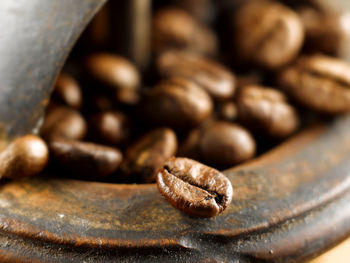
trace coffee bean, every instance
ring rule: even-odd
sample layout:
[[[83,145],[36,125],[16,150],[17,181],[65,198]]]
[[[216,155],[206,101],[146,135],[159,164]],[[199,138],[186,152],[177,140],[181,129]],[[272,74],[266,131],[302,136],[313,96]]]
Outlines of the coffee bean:
[[[185,157],[196,160],[200,160],[199,149],[199,140],[201,135],[201,131],[200,127],[195,129],[191,130],[187,135],[185,139],[183,140],[179,146],[178,152],[177,152],[176,156],[183,157]]]
[[[248,62],[254,63],[260,66],[275,69],[287,64],[295,58],[302,45],[304,33],[302,24],[300,19],[294,11],[279,3],[270,1],[246,1],[246,3],[238,10],[234,19],[235,29],[236,53]]]
[[[295,100],[311,109],[322,113],[331,114],[340,114],[350,111],[350,64],[342,60],[321,55],[314,55],[314,56],[303,58],[295,65],[285,70],[281,75],[280,80],[280,84]]]
[[[44,141],[40,138],[34,135],[26,135],[15,140],[5,148],[5,150],[0,153],[0,180],[2,177],[7,178],[13,178],[26,177],[35,175],[39,173],[43,170],[47,163],[48,159],[48,149]]]
[[[221,100],[227,99],[233,97],[236,83],[235,78],[231,72],[223,66],[212,60],[196,54],[180,51],[169,51],[161,54],[156,61],[159,73],[164,76],[183,77],[189,78],[205,89],[214,99]]]
[[[84,119],[79,112],[73,109],[66,107],[60,106],[62,107],[56,107],[52,110],[47,113],[45,120],[40,132],[43,138],[47,140],[51,140],[52,138],[59,137],[76,140],[82,139],[86,135],[87,126]]]
[[[172,78],[166,79],[150,90],[148,94],[144,100],[140,111],[143,116],[147,117],[147,121],[150,122],[161,125],[169,126],[176,129],[188,130],[192,127],[197,126],[208,118],[212,112],[213,106],[212,100],[207,93],[196,84],[189,79],[177,77],[178,78]]]
[[[273,137],[281,138],[289,135],[295,131],[298,127],[299,121],[297,113],[291,105],[287,104],[287,99],[281,92],[274,89],[256,85],[254,86],[247,86],[241,90],[237,100],[238,119],[242,123],[254,131],[260,133]]]
[[[155,181],[155,172],[159,169],[166,159],[174,155],[177,149],[177,141],[175,133],[171,129],[165,128],[159,128],[151,131],[139,139],[127,149],[124,161],[121,168],[122,171],[126,176],[139,182],[150,183]]]
[[[138,71],[134,65],[123,57],[118,56],[106,53],[96,53],[98,54],[93,54],[88,57],[86,62],[86,66],[89,71],[92,75],[94,77],[101,82],[117,90],[127,89],[128,90],[135,90],[139,88],[140,82],[140,76]]]
[[[82,142],[64,139],[56,138],[49,143],[50,151],[53,159],[60,167],[74,175],[74,177],[93,180],[100,179],[113,173],[119,166],[122,160],[122,154],[118,149],[87,142]]]
[[[305,29],[305,37],[304,50],[309,53],[318,53],[320,52],[333,55],[338,55],[340,52],[342,41],[345,36],[349,34],[342,25],[344,18],[341,14],[332,12],[328,10],[324,10],[316,6],[311,6],[301,6],[296,10],[302,22]]]
[[[152,38],[153,48],[157,54],[165,50],[170,49],[182,49],[190,50],[206,54],[215,54],[217,47],[217,42],[215,34],[207,27],[197,21],[190,15],[186,12],[180,9],[172,8],[166,8],[155,13],[152,23]]]
[[[111,145],[125,144],[127,139],[130,134],[130,125],[128,121],[126,116],[122,113],[117,111],[110,111],[101,113],[92,116],[89,121],[89,133],[90,137],[100,142]]]
[[[60,73],[56,81],[54,90],[53,94],[53,98],[59,102],[76,109],[80,109],[82,102],[82,96],[80,88],[77,82],[69,75],[65,73]]]
[[[219,119],[230,122],[236,120],[237,116],[237,107],[235,103],[231,101],[226,101],[228,102],[223,102],[219,104],[218,113],[217,115],[218,119]]]
[[[199,141],[199,147],[201,160],[210,165],[221,168],[227,168],[251,159],[255,153],[256,147],[254,139],[248,131],[242,127],[236,124],[219,121],[217,121],[206,126],[202,129]]]
[[[163,167],[157,172],[157,182],[158,188],[161,193],[170,203],[174,207],[191,216],[200,217],[212,217],[222,212],[230,203],[232,199],[233,191],[231,183],[228,178],[218,171],[212,168],[190,159],[184,158],[178,158],[172,157],[164,163]]]

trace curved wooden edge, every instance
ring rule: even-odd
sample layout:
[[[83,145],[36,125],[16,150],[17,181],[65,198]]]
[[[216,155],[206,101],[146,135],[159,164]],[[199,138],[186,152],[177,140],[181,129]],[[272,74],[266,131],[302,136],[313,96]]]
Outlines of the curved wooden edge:
[[[300,134],[266,155],[248,164],[226,171],[235,189],[234,201],[223,214],[211,219],[201,219],[191,218],[174,209],[161,197],[154,185],[115,185],[48,178],[30,178],[16,182],[10,181],[0,186],[0,255],[5,255],[9,258],[14,255],[32,260],[36,259],[51,262],[69,262],[67,254],[89,262],[112,262],[117,259],[122,262],[152,261],[156,256],[157,261],[197,262],[208,258],[218,262],[224,259],[238,259],[242,262],[269,261],[309,257],[341,239],[350,232],[348,221],[349,217],[348,192],[350,188],[350,135],[348,131],[350,127],[350,116],[344,116],[327,126],[316,126]],[[344,211],[343,215],[330,218],[330,215]],[[50,261],[48,257],[50,253],[58,256]]]

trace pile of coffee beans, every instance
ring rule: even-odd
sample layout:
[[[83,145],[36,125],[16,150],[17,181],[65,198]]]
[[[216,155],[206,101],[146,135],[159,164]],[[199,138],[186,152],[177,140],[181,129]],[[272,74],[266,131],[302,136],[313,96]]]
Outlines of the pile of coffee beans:
[[[205,1],[194,1],[165,1],[155,4],[152,21],[152,59],[146,70],[138,68],[125,57],[115,53],[104,45],[86,44],[86,36],[82,38],[84,45],[77,45],[62,73],[58,76],[40,133],[41,138],[31,135],[19,138],[0,154],[0,177],[12,178],[37,174],[44,169],[46,174],[115,183],[157,183],[160,193],[175,207],[191,216],[210,217],[221,213],[230,203],[233,197],[232,183],[219,171],[246,162],[270,149],[293,134],[316,118],[328,118],[335,115],[350,112],[350,64],[337,57],[342,39],[346,33],[340,24],[341,14],[334,13],[311,1],[267,1],[262,0],[238,1]]]

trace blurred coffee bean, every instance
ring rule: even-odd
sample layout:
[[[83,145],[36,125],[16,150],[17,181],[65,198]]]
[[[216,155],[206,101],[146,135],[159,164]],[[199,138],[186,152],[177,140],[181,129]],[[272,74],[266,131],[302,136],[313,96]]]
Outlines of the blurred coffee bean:
[[[219,104],[218,108],[217,117],[218,119],[230,122],[236,120],[237,116],[237,107],[235,103],[231,101],[226,101],[228,102],[223,102]]]
[[[262,83],[263,81],[263,75],[257,72],[252,73],[243,75],[238,75],[236,76],[237,88],[238,91],[242,88],[249,85],[258,85]]]
[[[289,135],[295,131],[298,127],[299,121],[298,116],[294,108],[287,103],[287,99],[281,92],[274,89],[255,85],[253,86],[247,86],[241,90],[237,100],[237,108],[239,121],[257,133],[261,133],[273,137],[281,138]]]
[[[218,121],[210,124],[202,129],[199,141],[199,147],[201,159],[208,164],[220,168],[227,168],[251,159],[255,155],[256,147],[255,140],[248,131],[239,125],[220,121]]]
[[[139,103],[140,99],[140,95],[138,91],[134,90],[130,90],[124,89],[126,90],[117,90],[115,93],[115,101],[119,102],[126,105],[132,105],[130,106],[136,105]]]
[[[287,7],[277,2],[265,1],[247,1],[236,13],[234,18],[235,30],[236,53],[247,62],[271,69],[276,69],[289,63],[296,57],[302,45],[304,33],[301,20],[295,12]]]
[[[155,172],[161,167],[165,160],[174,155],[177,149],[177,141],[176,134],[171,129],[165,128],[159,128],[151,131],[144,135],[133,144],[127,148],[124,160],[121,167],[121,170],[123,174],[129,177],[129,179],[144,183],[151,183],[155,181]]]
[[[213,104],[211,99],[208,94],[195,83],[186,78],[174,77],[162,81],[149,91],[142,103],[141,114],[148,119],[146,121],[182,130],[188,130],[192,127],[197,126],[208,118],[212,112],[213,108]]]
[[[197,20],[203,22],[208,21],[211,17],[213,8],[211,0],[171,0],[171,5],[184,10],[187,12]]]
[[[116,145],[125,144],[125,143],[129,136],[131,131],[130,128],[130,124],[126,117],[123,113],[116,111],[109,111],[107,112],[99,113],[92,116],[89,120],[89,137],[102,143],[110,145]]]
[[[198,21],[187,12],[176,8],[165,8],[167,9],[158,10],[154,15],[152,24],[153,28],[152,36],[154,52],[159,53],[168,49],[184,49],[206,54],[212,54],[216,53],[217,45],[216,35],[206,26]]]
[[[114,106],[114,99],[106,95],[98,93],[99,94],[94,94],[85,99],[86,103],[86,104],[83,105],[87,107],[85,107],[88,112],[93,112],[93,113],[109,111],[113,110]]]
[[[200,127],[195,129],[191,130],[187,135],[185,139],[180,143],[176,156],[183,157],[185,157],[196,160],[200,160],[199,149],[199,140],[201,135],[201,131]]]
[[[59,165],[59,167],[78,178],[94,180],[103,178],[113,173],[119,166],[122,160],[122,154],[118,149],[91,143],[57,138],[52,140],[49,144],[50,152],[55,163]]]
[[[303,6],[299,8],[298,7],[297,11],[300,17],[304,27],[305,31],[305,39],[304,48],[306,52],[311,53],[317,53],[322,52],[328,54],[335,55],[339,54],[339,51],[342,39],[345,32],[342,25],[342,16],[339,14],[325,11],[315,7],[307,6]]]
[[[285,70],[282,73],[280,77],[280,85],[298,102],[311,109],[322,113],[331,114],[340,114],[350,111],[350,64],[340,59],[319,55],[312,56],[300,59],[297,64]]]
[[[86,61],[86,66],[89,72],[95,78],[99,81],[117,90],[137,90],[140,85],[140,76],[138,71],[136,67],[130,62],[126,59],[120,56],[115,55],[106,53],[97,53],[89,56]]]
[[[65,73],[60,73],[57,78],[54,89],[53,94],[53,98],[59,102],[76,109],[80,108],[82,104],[82,97],[81,90],[77,82],[69,75]]]
[[[226,176],[214,169],[205,165],[190,159],[184,158],[178,158],[172,157],[164,163],[163,167],[157,172],[157,184],[160,192],[170,203],[174,207],[191,216],[200,217],[212,217],[222,212],[231,202],[233,194],[233,191],[231,183]]]
[[[162,76],[186,77],[194,81],[208,92],[214,99],[221,100],[227,99],[232,97],[235,91],[235,87],[236,83],[235,78],[231,72],[223,66],[214,61],[199,55],[181,51],[168,51],[161,54],[156,61],[158,70]]]
[[[69,139],[78,140],[82,139],[85,135],[87,130],[87,126],[85,121],[79,112],[73,109],[66,107],[60,106],[62,107],[56,107],[52,110],[48,112],[46,116],[42,127],[40,132],[42,137],[46,139],[46,140],[50,140],[56,137],[60,137]]]
[[[2,177],[7,178],[13,178],[26,177],[35,175],[39,173],[43,170],[47,163],[48,159],[48,149],[44,141],[40,138],[34,135],[27,135],[19,138],[15,140],[5,148],[5,150],[0,153],[0,180]]]

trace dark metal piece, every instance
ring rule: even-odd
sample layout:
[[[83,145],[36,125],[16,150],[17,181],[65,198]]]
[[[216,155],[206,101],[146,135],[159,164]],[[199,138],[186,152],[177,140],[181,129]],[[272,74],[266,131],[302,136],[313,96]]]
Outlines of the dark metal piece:
[[[124,0],[122,1],[109,1],[110,11],[109,17],[111,21],[110,29],[113,29],[111,50],[115,51],[122,55],[127,57],[137,65],[141,70],[145,70],[148,65],[151,54],[150,38],[151,36],[151,0]],[[125,12],[120,12],[121,9]]]
[[[269,153],[247,164],[225,172],[231,181],[235,191],[233,201],[223,214],[211,219],[201,219],[188,217],[175,209],[162,198],[154,185],[117,185],[76,181],[64,179],[32,178],[14,182],[9,181],[0,186],[0,261],[10,261],[15,259],[22,262],[108,262],[240,262],[294,262],[314,256],[330,246],[344,239],[350,232],[350,133],[350,116],[345,116],[326,126],[319,125],[305,131]]]
[[[0,4],[0,29],[1,33],[0,50],[0,74],[1,78],[0,93],[0,138],[9,138],[18,136],[28,133],[36,132],[40,124],[44,109],[47,104],[53,82],[77,38],[95,13],[106,0],[29,0],[2,0]]]

